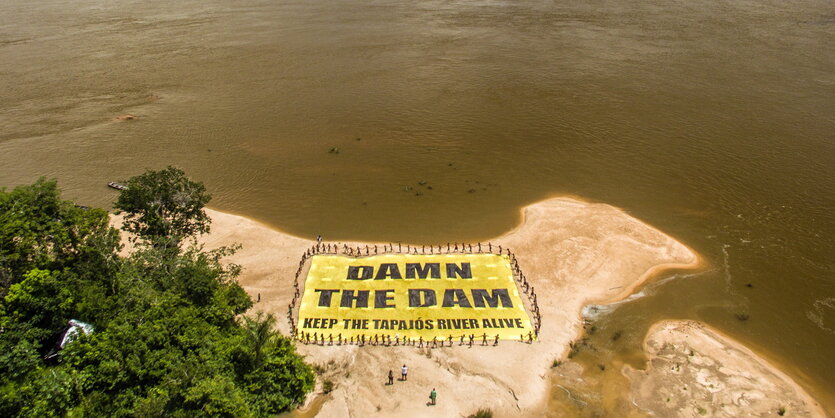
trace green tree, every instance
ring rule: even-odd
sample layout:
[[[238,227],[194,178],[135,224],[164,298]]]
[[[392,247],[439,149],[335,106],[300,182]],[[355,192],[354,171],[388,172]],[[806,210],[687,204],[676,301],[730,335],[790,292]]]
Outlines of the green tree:
[[[211,198],[202,183],[190,181],[182,170],[170,166],[165,169],[157,171],[148,171],[138,176],[133,177],[126,182],[128,188],[121,192],[114,206],[124,215],[123,229],[133,234],[140,239],[158,247],[178,247],[184,239],[208,232],[211,220],[205,213],[204,208]]]
[[[244,317],[244,343],[240,347],[243,351],[244,365],[238,369],[241,382],[248,392],[252,404],[262,413],[276,414],[303,402],[306,394],[313,389],[315,378],[312,368],[303,362],[301,357],[296,354],[292,341],[282,336],[274,329],[275,316],[259,314],[253,318]]]
[[[0,326],[7,332],[17,334],[16,337],[45,345],[49,343],[48,339],[58,330],[65,326],[70,316],[74,311],[74,302],[69,278],[73,274],[32,269],[20,283],[12,285],[2,304],[2,314],[0,314]]]
[[[110,276],[117,265],[116,254],[119,248],[119,232],[109,226],[109,215],[101,209],[86,210],[74,206],[72,202],[61,200],[55,181],[41,178],[33,185],[16,187],[11,193],[0,189],[0,297],[4,295],[10,285],[20,281],[30,269],[60,270],[72,267],[77,274],[84,275],[92,274]]]
[[[265,315],[260,311],[255,318],[249,317],[243,317],[243,323],[247,340],[250,345],[252,355],[250,369],[260,369],[263,365],[265,351],[268,351],[275,341],[278,334],[274,331],[276,320],[273,315]]]
[[[0,296],[0,416],[271,416],[301,403],[314,384],[313,371],[295,351],[294,343],[275,331],[275,317],[260,315],[238,320],[253,304],[236,279],[242,267],[221,262],[235,251],[235,246],[208,251],[195,244],[180,248],[183,238],[208,230],[208,219],[202,211],[174,214],[161,221],[166,231],[144,223],[143,213],[137,209],[131,228],[144,244],[125,257],[118,256],[118,232],[109,226],[106,211],[84,210],[60,199],[56,183],[42,180],[33,185],[0,192],[0,268],[5,285]],[[209,199],[200,183],[191,184],[178,170],[168,168],[167,173],[151,172],[130,184],[128,191],[148,187],[148,197],[164,195],[159,189],[186,188],[200,209]],[[55,345],[69,318],[94,324],[95,330],[91,335],[80,335],[47,362],[43,355]],[[179,178],[155,187],[148,178]]]

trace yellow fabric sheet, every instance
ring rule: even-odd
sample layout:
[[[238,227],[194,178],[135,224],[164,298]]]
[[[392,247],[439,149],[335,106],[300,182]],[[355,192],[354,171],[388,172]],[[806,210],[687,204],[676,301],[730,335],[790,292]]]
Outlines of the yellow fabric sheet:
[[[392,341],[406,339],[430,341],[434,338],[448,342],[451,335],[457,344],[463,335],[467,344],[471,334],[480,345],[485,335],[490,343],[496,338],[516,340],[527,338],[532,329],[531,320],[526,312],[512,273],[509,259],[506,255],[484,254],[454,254],[432,255],[388,254],[360,258],[332,255],[317,255],[312,258],[299,309],[298,332],[322,335],[344,340],[389,336]]]

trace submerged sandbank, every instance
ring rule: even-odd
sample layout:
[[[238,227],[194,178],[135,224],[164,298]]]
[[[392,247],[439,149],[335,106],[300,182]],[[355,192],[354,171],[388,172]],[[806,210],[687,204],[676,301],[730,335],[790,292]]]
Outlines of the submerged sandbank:
[[[743,345],[702,323],[695,321],[661,321],[651,327],[644,341],[644,349],[648,357],[648,367],[644,372],[626,367],[623,372],[631,381],[631,400],[638,407],[659,416],[780,416],[822,417],[826,415],[821,405],[788,376]]]

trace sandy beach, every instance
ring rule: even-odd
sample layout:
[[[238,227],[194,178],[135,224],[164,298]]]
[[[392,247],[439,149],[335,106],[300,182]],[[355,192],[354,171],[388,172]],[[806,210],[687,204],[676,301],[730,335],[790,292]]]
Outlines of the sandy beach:
[[[549,370],[553,361],[567,357],[570,343],[582,334],[581,308],[589,303],[606,304],[625,298],[644,282],[665,269],[699,268],[699,256],[683,244],[612,206],[559,197],[537,202],[522,209],[522,222],[513,230],[490,241],[512,249],[523,271],[536,289],[542,316],[542,327],[539,340],[531,344],[503,340],[497,347],[450,347],[431,349],[404,347],[298,345],[298,350],[321,369],[319,385],[326,380],[334,382],[334,389],[321,403],[318,416],[330,417],[359,416],[423,416],[430,412],[440,416],[465,416],[483,408],[489,408],[498,416],[543,414],[550,389]],[[257,302],[253,310],[276,313],[282,333],[290,332],[285,312],[293,296],[292,281],[303,252],[316,242],[286,234],[244,217],[209,209],[213,224],[211,233],[202,239],[208,248],[239,243],[244,247],[228,261],[244,266],[239,282]],[[401,364],[409,365],[409,381],[385,385],[388,370],[397,372]],[[434,387],[438,393],[438,405],[428,406],[428,394]]]

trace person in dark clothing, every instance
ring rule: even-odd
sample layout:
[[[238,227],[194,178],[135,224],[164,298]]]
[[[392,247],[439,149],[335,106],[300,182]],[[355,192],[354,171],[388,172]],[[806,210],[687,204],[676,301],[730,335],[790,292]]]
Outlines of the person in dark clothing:
[[[394,378],[393,371],[390,369],[388,373],[388,385],[393,385]]]

